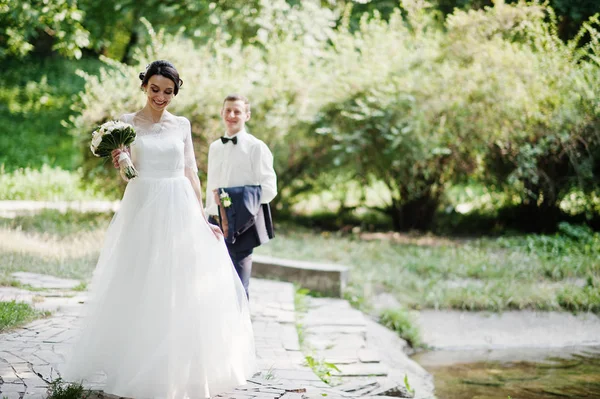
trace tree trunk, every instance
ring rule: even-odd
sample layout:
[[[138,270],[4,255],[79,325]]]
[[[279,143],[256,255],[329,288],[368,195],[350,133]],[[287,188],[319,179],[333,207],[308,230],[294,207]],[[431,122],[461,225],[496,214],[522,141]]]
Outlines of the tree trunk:
[[[516,226],[519,230],[534,233],[550,233],[555,231],[560,220],[561,214],[558,201],[552,187],[548,185],[533,184],[531,181],[525,181],[524,186],[529,195],[522,197],[521,205],[517,207],[516,213],[512,217],[510,222]]]
[[[389,207],[389,213],[392,218],[394,230],[399,231],[406,231],[413,230],[426,231],[431,229],[434,220],[435,214],[439,204],[439,196],[433,196],[430,192],[426,192],[421,196],[405,202],[397,199],[393,199],[392,206]]]
[[[139,37],[138,33],[135,27],[138,24],[134,24],[129,40],[125,49],[123,55],[121,62],[127,64],[131,59],[131,55],[133,48],[137,45]]]
[[[543,202],[539,204],[535,201],[530,201],[527,203],[523,203],[518,210],[514,222],[520,230],[533,233],[551,233],[555,231],[561,218],[561,211],[557,203]]]
[[[132,11],[131,28],[131,34],[128,42],[125,48],[121,61],[123,63],[129,63],[134,47],[138,45],[139,38],[138,27],[140,20],[140,10],[139,6],[135,6]]]
[[[51,36],[42,30],[40,30],[36,38],[33,42],[33,49],[32,53],[36,56],[42,58],[46,58],[55,54],[53,48],[55,41],[55,37]]]

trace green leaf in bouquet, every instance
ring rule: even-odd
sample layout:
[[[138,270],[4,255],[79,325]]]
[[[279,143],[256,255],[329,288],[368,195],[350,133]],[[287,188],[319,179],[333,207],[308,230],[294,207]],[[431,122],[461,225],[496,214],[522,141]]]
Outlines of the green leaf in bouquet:
[[[101,157],[110,157],[113,150],[119,148],[130,145],[136,138],[136,134],[134,130],[130,125],[121,129],[115,129],[110,133],[104,135],[100,143],[96,149],[95,155]],[[98,130],[101,128],[99,126]]]

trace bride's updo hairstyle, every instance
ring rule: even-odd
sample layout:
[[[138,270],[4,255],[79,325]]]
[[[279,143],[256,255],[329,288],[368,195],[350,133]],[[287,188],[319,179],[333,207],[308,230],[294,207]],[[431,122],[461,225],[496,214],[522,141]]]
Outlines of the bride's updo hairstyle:
[[[174,83],[174,95],[177,95],[180,87],[183,85],[183,81],[180,79],[179,74],[173,64],[168,61],[164,60],[157,60],[148,65],[145,72],[140,72],[139,77],[142,82],[141,86],[144,87],[148,84],[149,79],[154,75],[160,75],[173,81]]]

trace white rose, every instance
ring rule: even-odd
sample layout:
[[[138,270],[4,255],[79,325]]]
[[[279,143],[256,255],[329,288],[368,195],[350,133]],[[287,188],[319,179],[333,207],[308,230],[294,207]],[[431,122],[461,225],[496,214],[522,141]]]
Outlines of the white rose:
[[[103,136],[103,134],[97,134],[93,136],[92,142],[92,146],[96,148],[97,148],[100,143],[101,143]]]
[[[90,144],[90,149],[95,156],[97,156],[99,155],[96,155],[95,150],[96,152],[96,147],[94,147],[93,143],[91,146]]]

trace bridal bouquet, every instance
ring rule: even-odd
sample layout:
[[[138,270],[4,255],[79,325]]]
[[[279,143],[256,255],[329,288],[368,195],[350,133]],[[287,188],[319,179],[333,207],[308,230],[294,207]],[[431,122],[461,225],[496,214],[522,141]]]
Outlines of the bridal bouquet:
[[[128,181],[138,176],[138,173],[133,164],[128,154],[124,151],[125,147],[131,144],[136,139],[136,134],[132,125],[118,121],[108,121],[97,128],[92,134],[92,139],[90,147],[93,154],[98,157],[111,157],[111,152],[116,149],[122,149],[118,161],[120,168],[120,173],[124,180]]]

